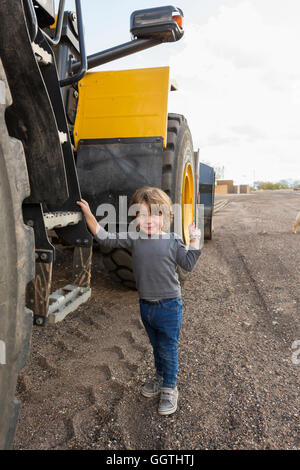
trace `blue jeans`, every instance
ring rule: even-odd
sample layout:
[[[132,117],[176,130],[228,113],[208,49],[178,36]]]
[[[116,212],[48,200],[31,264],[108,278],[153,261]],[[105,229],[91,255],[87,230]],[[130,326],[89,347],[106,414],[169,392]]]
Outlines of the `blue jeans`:
[[[182,301],[180,296],[176,298],[164,299],[154,302],[149,302],[140,298],[140,308],[141,318],[153,349],[154,360],[157,373],[163,377],[163,387],[176,388],[178,367],[178,342],[182,319]]]

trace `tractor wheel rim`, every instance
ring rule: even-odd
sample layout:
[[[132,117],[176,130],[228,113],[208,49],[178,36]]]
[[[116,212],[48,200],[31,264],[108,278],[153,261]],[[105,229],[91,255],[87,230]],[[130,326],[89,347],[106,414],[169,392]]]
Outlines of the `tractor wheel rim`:
[[[183,237],[185,244],[189,243],[189,234],[188,225],[193,222],[194,214],[194,183],[193,172],[191,164],[189,162],[185,165],[182,184],[182,201],[181,199],[182,207],[182,229]]]

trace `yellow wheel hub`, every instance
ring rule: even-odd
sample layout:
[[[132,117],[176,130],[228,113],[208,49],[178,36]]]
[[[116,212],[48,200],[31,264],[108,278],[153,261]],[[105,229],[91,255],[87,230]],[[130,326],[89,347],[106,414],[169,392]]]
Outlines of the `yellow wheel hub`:
[[[190,163],[186,163],[183,176],[182,189],[181,203],[182,209],[182,222],[183,240],[187,245],[189,242],[189,236],[188,225],[193,222],[194,214],[194,180],[192,167]]]

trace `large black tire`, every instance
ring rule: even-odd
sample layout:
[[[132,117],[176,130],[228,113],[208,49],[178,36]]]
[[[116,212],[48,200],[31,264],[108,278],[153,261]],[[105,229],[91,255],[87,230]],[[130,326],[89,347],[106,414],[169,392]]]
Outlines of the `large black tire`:
[[[196,174],[195,161],[192,138],[186,119],[184,116],[177,114],[168,114],[168,126],[167,147],[163,155],[162,189],[169,195],[173,203],[181,205],[183,188],[182,188],[185,165],[190,164],[193,170],[193,176],[194,192],[196,187],[195,174]],[[183,285],[189,274],[188,272],[179,267],[177,268],[180,281]],[[180,235],[184,242],[186,242],[181,223],[176,232]],[[193,200],[193,205],[195,205],[195,200]]]
[[[22,202],[30,193],[25,157],[22,145],[18,140],[9,137],[5,121],[5,108],[11,104],[11,99],[3,67],[0,60],[0,231],[1,235],[0,252],[1,265],[0,282],[0,449],[8,449],[12,448],[20,403],[15,398],[15,392],[18,373],[25,363],[28,357],[32,325],[32,312],[25,308],[25,293],[26,285],[34,276],[34,239],[32,231],[23,224],[22,209]]]
[[[205,220],[204,223],[204,239],[207,240],[212,240],[213,238],[214,227],[213,222],[213,212],[212,215]]]
[[[214,226],[213,222],[214,214],[214,206],[215,184],[215,173],[214,168],[204,163],[200,163],[200,176],[199,180],[200,190],[199,194],[200,200],[200,204],[204,205],[204,240],[212,240],[213,236]]]
[[[136,289],[136,286],[134,276],[132,269],[132,263],[131,254],[129,250],[117,248],[113,249],[105,248],[100,245],[100,250],[102,254],[103,258],[103,263],[111,279],[117,283],[121,283],[125,286],[131,289]]]
[[[184,116],[177,114],[168,114],[168,123],[167,146],[163,153],[162,178],[162,188],[170,197],[173,203],[181,204],[182,185],[184,169],[186,164],[190,163],[194,172],[194,188],[196,188],[195,175],[195,159],[191,134]],[[129,251],[122,249],[115,249],[111,250],[106,248],[100,247],[103,257],[103,262],[110,276],[113,280],[122,284],[130,288],[135,289],[135,282],[132,270],[131,255]],[[179,280],[183,283],[189,273],[178,267]],[[184,235],[181,226],[178,233],[184,240]]]

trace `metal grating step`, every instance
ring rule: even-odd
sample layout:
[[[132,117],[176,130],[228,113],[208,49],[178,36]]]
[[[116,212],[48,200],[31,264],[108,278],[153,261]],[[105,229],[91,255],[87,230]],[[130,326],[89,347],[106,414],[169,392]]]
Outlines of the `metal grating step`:
[[[45,227],[49,230],[57,228],[65,227],[65,226],[78,224],[82,219],[82,213],[80,212],[64,211],[66,212],[46,212],[43,214],[44,218]]]
[[[37,60],[40,64],[45,65],[51,64],[53,63],[53,59],[51,55],[52,54],[50,54],[38,44],[34,42],[32,42],[32,48]]]
[[[66,285],[66,286],[56,291],[49,296],[49,304],[48,315],[49,323],[53,324],[63,320],[69,313],[77,309],[80,305],[88,300],[91,295],[91,288],[87,287],[81,287],[74,285]]]

